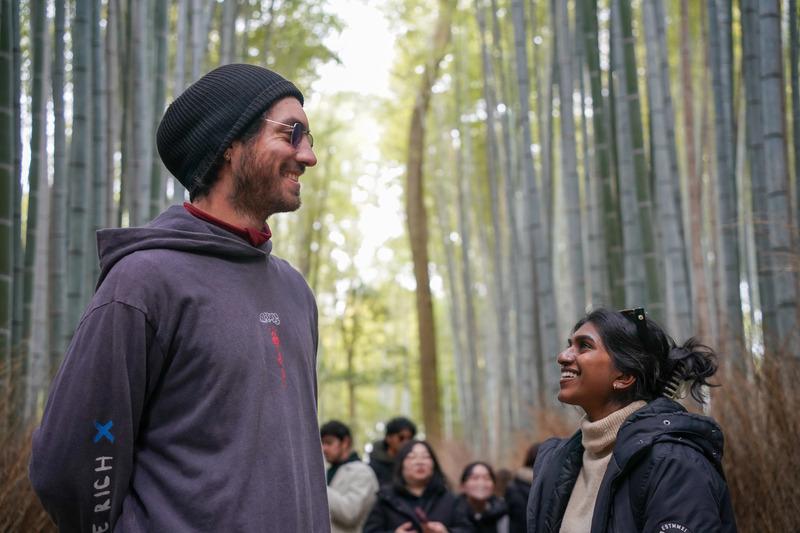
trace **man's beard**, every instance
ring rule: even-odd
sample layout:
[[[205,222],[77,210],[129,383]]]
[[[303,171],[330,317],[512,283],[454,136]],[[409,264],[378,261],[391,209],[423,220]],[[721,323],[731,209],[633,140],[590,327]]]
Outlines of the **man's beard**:
[[[299,195],[287,197],[283,189],[282,174],[286,169],[282,166],[278,167],[277,173],[268,173],[270,168],[275,168],[269,161],[261,163],[252,150],[246,148],[242,153],[239,164],[233,168],[233,187],[230,198],[231,203],[234,209],[243,215],[256,218],[260,221],[265,221],[273,213],[296,211],[302,204]],[[298,174],[303,172],[301,167],[291,170]]]

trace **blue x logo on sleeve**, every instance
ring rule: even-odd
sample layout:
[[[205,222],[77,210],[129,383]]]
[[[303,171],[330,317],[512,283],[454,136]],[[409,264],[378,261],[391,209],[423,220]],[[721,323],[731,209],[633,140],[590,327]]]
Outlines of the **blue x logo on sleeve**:
[[[93,440],[96,444],[103,438],[107,438],[112,444],[114,441],[114,437],[111,433],[110,430],[113,425],[113,421],[109,420],[106,424],[101,424],[95,420],[94,425],[98,431]]]

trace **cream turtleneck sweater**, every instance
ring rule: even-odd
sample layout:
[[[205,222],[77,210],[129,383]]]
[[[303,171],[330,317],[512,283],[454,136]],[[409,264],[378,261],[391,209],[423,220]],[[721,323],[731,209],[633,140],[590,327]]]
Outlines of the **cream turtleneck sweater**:
[[[581,424],[582,438],[582,444],[584,448],[582,467],[578,476],[563,517],[560,533],[590,533],[595,502],[615,444],[618,431],[627,417],[647,403],[643,401],[635,401],[627,406],[614,412],[602,419],[592,422],[584,418]]]

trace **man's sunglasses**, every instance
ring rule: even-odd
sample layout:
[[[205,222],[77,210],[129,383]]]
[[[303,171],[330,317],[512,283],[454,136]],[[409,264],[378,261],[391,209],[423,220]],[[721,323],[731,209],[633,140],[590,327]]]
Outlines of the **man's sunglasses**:
[[[297,148],[302,140],[303,135],[307,135],[311,148],[314,144],[314,140],[310,130],[306,130],[301,122],[296,122],[293,124],[288,124],[269,119],[265,119],[265,121],[284,126],[291,129],[291,134],[290,141],[293,147]]]

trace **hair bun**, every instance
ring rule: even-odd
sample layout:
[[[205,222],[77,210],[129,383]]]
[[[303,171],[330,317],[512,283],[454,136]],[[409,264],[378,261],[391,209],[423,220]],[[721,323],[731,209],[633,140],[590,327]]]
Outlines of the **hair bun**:
[[[686,359],[692,355],[692,351],[683,346],[675,346],[670,348],[668,355],[669,360],[677,362],[682,361]]]

